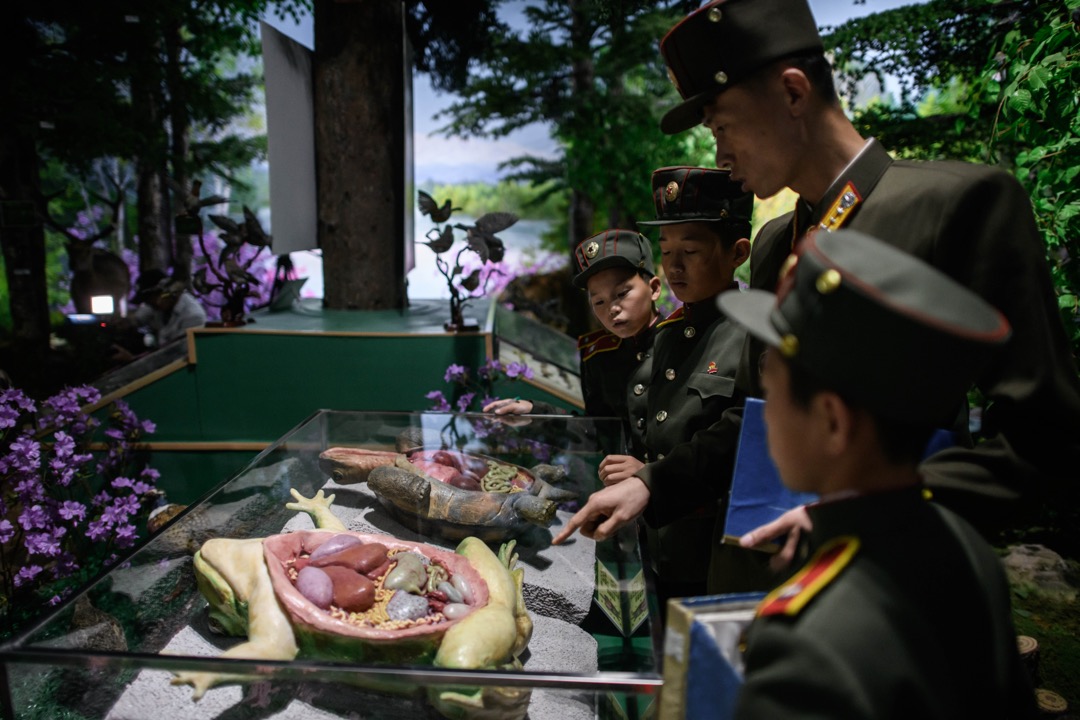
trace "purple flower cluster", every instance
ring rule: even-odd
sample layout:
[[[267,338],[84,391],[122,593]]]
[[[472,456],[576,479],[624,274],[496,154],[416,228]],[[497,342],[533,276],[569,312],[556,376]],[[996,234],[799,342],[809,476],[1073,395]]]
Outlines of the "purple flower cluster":
[[[455,386],[449,399],[442,390],[436,390],[426,393],[425,397],[433,403],[428,410],[438,412],[449,412],[455,409],[459,412],[479,411],[496,399],[493,394],[492,387],[495,382],[505,376],[508,380],[530,379],[534,377],[534,371],[524,363],[514,362],[504,365],[496,358],[489,358],[477,368],[474,376],[468,367],[457,364],[449,365],[444,374],[444,381]]]
[[[0,588],[9,597],[16,597],[15,590],[55,604],[72,590],[70,580],[65,586],[55,583],[83,570],[96,573],[118,549],[130,548],[138,539],[138,527],[154,496],[158,472],[152,468],[134,469],[133,445],[156,430],[153,422],[139,419],[127,404],[117,400],[108,417],[107,427],[102,432],[105,450],[98,458],[87,449],[101,423],[85,409],[101,400],[98,390],[84,386],[67,389],[37,404],[16,389],[0,392]],[[16,606],[9,604],[0,609],[0,621]]]

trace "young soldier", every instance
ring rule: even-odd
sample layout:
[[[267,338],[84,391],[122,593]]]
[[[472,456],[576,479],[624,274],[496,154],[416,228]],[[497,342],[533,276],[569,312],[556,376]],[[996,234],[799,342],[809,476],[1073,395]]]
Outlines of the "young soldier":
[[[660,281],[655,275],[651,248],[647,239],[634,231],[611,229],[582,240],[575,249],[573,256],[577,272],[572,281],[576,287],[587,291],[591,308],[604,329],[580,336],[578,346],[581,357],[581,380],[586,415],[600,417],[620,417],[626,424],[628,416],[627,401],[630,374],[650,364],[656,322],[659,316],[655,303],[660,293]],[[546,404],[522,400],[498,400],[484,407],[484,411],[502,414],[554,413],[561,412]]]
[[[816,554],[804,568],[765,598],[749,631],[745,677],[736,712],[738,718],[830,717],[890,719],[1017,718],[1034,716],[1033,694],[1019,662],[1006,579],[995,553],[964,520],[927,499],[917,465],[931,432],[953,415],[979,365],[1010,335],[1005,318],[973,293],[908,254],[855,231],[811,234],[801,244],[796,265],[783,279],[777,296],[760,290],[722,295],[719,302],[726,314],[767,345],[763,375],[768,446],[786,486],[822,496],[808,511],[814,524],[810,543]]]
[[[795,212],[765,225],[755,241],[751,258],[751,287],[773,289],[788,254],[810,227],[825,232],[844,227],[861,230],[928,262],[1000,309],[1014,328],[1013,341],[974,380],[988,403],[982,425],[982,441],[973,447],[966,443],[934,454],[921,467],[940,500],[979,524],[1000,522],[1022,495],[1036,498],[1053,480],[1076,477],[1080,458],[1080,384],[1069,351],[1046,266],[1044,247],[1034,223],[1029,197],[1013,177],[997,169],[968,163],[895,161],[877,141],[863,139],[842,111],[814,21],[805,0],[719,0],[703,6],[674,27],[661,42],[661,51],[684,101],[664,116],[661,129],[672,134],[703,123],[716,139],[718,166],[728,167],[742,187],[764,198],[786,186],[800,194]],[[762,346],[754,343],[744,360],[744,369],[755,374]],[[748,539],[752,542],[766,541],[786,529],[780,525]],[[965,417],[954,426],[966,433]]]
[[[645,447],[645,464],[626,457],[608,457],[600,464],[600,477],[609,487],[593,495],[555,540],[559,543],[579,526],[593,533],[592,516],[602,515],[609,498],[620,498],[630,493],[647,496],[652,488],[677,482],[686,492],[650,505],[645,515],[651,560],[655,571],[661,608],[667,598],[705,594],[712,569],[713,535],[723,491],[730,481],[735,435],[723,436],[715,428],[725,411],[742,403],[745,396],[736,389],[735,377],[746,335],[715,307],[718,294],[735,286],[734,271],[748,258],[753,195],[742,191],[725,170],[671,166],[654,171],[652,181],[657,220],[640,224],[661,226],[660,249],[666,280],[683,306],[658,326],[652,367],[633,376],[629,408],[635,445]],[[724,589],[742,589],[741,578],[732,578]],[[724,567],[728,574],[740,574],[736,568]]]

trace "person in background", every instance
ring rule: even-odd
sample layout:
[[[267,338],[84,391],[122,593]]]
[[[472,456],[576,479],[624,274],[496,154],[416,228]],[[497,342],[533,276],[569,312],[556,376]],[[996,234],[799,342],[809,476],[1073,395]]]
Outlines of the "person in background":
[[[853,230],[807,236],[775,295],[761,290],[723,294],[718,301],[723,311],[767,346],[762,376],[768,446],[786,487],[819,494],[821,500],[807,508],[812,520],[811,561],[761,602],[747,634],[744,681],[734,715],[742,720],[772,718],[926,719],[1035,717],[1034,694],[1020,660],[1011,615],[1009,586],[997,555],[968,522],[927,498],[918,464],[933,430],[951,418],[977,371],[1004,345],[1011,331],[1005,317],[975,294],[909,254]]]
[[[578,346],[581,359],[581,382],[586,415],[596,417],[618,417],[624,422],[626,437],[630,437],[627,408],[630,376],[641,368],[650,366],[656,324],[659,318],[656,302],[660,293],[660,281],[655,275],[651,246],[646,238],[631,230],[609,229],[580,241],[573,252],[576,273],[572,281],[575,286],[586,291],[591,308],[603,328],[579,337]],[[499,415],[536,413],[541,414],[562,413],[549,404],[515,398],[496,400],[482,409]]]
[[[746,560],[732,564],[714,556],[713,537],[733,466],[738,427],[719,426],[725,411],[744,402],[744,395],[736,386],[735,378],[746,336],[744,329],[730,322],[716,307],[716,296],[737,286],[733,273],[748,258],[753,196],[741,190],[725,170],[690,167],[666,167],[654,171],[651,181],[657,220],[640,224],[660,226],[661,259],[666,280],[683,306],[658,325],[653,363],[633,374],[629,415],[636,446],[645,447],[644,462],[623,458],[604,458],[599,473],[607,487],[592,496],[553,542],[563,542],[578,526],[590,537],[609,519],[608,505],[631,501],[644,511],[650,556],[662,609],[668,598],[704,594],[712,584],[711,575],[728,590],[756,588],[765,582],[760,565],[745,550],[729,549]],[[653,490],[675,483],[686,490],[677,497]]]
[[[185,288],[183,283],[174,280],[158,269],[149,269],[138,276],[133,302],[139,305],[128,319],[132,325],[149,329],[149,347],[155,349],[185,337],[187,329],[205,325],[207,317],[204,308]],[[135,357],[125,348],[115,347],[114,360],[129,361]]]

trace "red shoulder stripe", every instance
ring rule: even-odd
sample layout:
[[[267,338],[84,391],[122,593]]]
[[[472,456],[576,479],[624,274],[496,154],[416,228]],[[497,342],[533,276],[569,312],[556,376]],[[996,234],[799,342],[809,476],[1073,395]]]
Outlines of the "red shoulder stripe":
[[[664,326],[664,325],[682,320],[685,314],[685,306],[680,306],[667,317],[656,324],[657,329]]]
[[[607,333],[586,346],[580,348],[581,360],[583,362],[600,353],[614,350],[621,346],[622,339],[612,333]]]
[[[791,616],[797,615],[805,605],[825,587],[837,577],[850,562],[861,545],[857,537],[845,536],[836,539],[823,546],[806,565],[787,582],[775,589],[764,598],[757,610],[758,617],[783,614]]]

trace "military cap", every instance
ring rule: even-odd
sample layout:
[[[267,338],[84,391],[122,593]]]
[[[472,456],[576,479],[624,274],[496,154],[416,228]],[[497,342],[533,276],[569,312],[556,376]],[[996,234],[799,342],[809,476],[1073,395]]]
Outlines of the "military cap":
[[[1011,332],[1007,319],[980,297],[924,262],[879,240],[849,229],[831,233],[818,231],[802,242],[793,266],[782,276],[777,295],[759,290],[722,293],[718,300],[721,310],[759,339],[777,348],[784,357],[851,402],[887,418],[917,426],[941,427],[955,418],[956,411],[989,349],[1006,341]]]
[[[656,220],[639,222],[638,225],[657,226],[689,222],[715,222],[724,223],[740,233],[739,237],[748,237],[750,233],[754,199],[753,194],[742,190],[741,184],[730,180],[730,171],[709,168],[689,167],[666,167],[655,170],[652,175],[652,191],[656,214]]]
[[[668,32],[661,42],[660,49],[671,78],[684,101],[667,112],[661,120],[661,130],[668,134],[678,133],[699,124],[702,119],[702,108],[721,92],[748,77],[771,62],[793,56],[823,51],[823,45],[807,0],[713,0],[689,15]]]
[[[572,281],[577,288],[586,289],[588,278],[601,270],[622,266],[635,270],[643,270],[651,275],[655,275],[651,246],[648,240],[640,234],[631,230],[617,229],[609,229],[582,240],[575,248],[573,258],[576,273]]]

